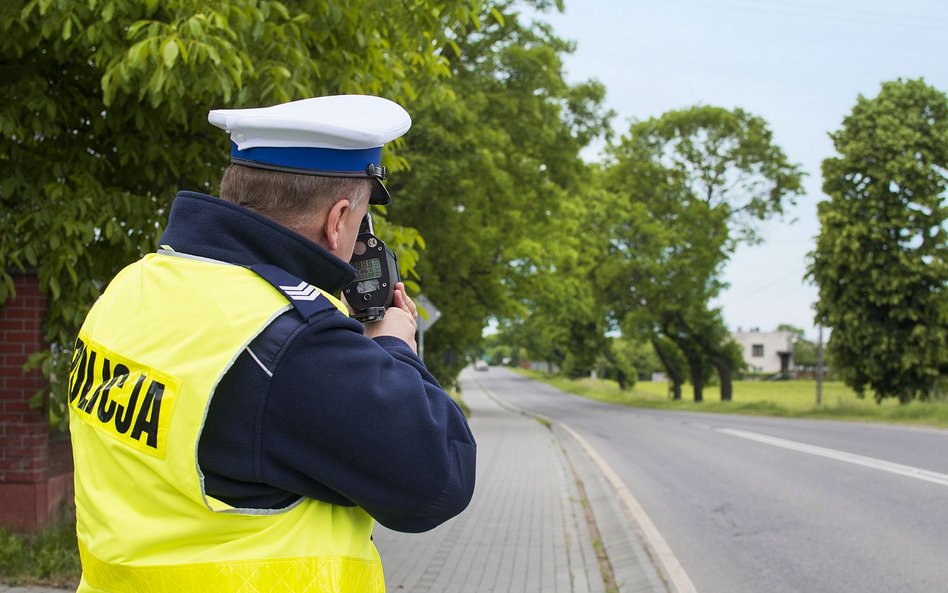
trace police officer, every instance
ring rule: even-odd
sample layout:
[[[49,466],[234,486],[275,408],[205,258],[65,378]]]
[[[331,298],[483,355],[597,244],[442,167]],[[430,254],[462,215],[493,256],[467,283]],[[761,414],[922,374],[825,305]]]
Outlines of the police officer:
[[[264,108],[211,111],[209,122],[231,133],[233,159],[221,182],[221,199],[186,191],[178,193],[158,250],[121,271],[91,310],[77,339],[69,392],[75,471],[78,537],[83,569],[80,592],[384,592],[381,563],[371,538],[373,519],[392,529],[408,532],[426,531],[461,512],[470,501],[474,486],[475,443],[462,413],[424,366],[415,351],[415,307],[400,283],[384,320],[364,325],[350,318],[336,294],[356,275],[348,261],[369,203],[389,203],[380,156],[382,145],[406,133],[411,119],[399,105],[376,96],[329,96]]]

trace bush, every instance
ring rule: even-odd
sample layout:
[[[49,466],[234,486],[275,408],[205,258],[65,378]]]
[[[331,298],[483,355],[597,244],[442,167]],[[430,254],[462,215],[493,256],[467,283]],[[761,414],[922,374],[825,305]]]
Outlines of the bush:
[[[33,535],[20,535],[0,527],[0,579],[10,584],[41,584],[73,588],[77,586],[81,572],[74,521],[70,520],[63,520]]]

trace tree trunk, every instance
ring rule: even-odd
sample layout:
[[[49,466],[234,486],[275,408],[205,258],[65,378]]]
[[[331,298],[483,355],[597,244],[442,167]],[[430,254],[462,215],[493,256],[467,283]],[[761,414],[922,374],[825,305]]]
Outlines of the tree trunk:
[[[681,389],[682,380],[680,375],[665,351],[660,345],[657,339],[653,339],[652,344],[655,351],[665,369],[668,376],[672,383],[673,394],[672,399],[679,402],[682,398]]]
[[[721,385],[721,401],[731,401],[733,388],[732,375],[732,363],[726,354],[710,343],[707,336],[700,333],[693,333],[694,342],[698,350],[688,357],[687,351],[683,348],[690,365],[694,366],[693,359],[697,361],[702,366],[705,360],[711,363],[717,370]],[[695,401],[701,401],[700,390],[696,381],[695,396]],[[700,380],[703,387],[703,367],[700,379],[695,379],[695,371],[692,370],[692,380]],[[677,322],[686,327],[684,320],[679,316]]]
[[[694,401],[699,403],[703,401],[703,381],[704,381],[702,369],[699,365],[693,363],[691,373],[691,378],[693,386]]]
[[[731,401],[733,392],[733,381],[731,364],[727,357],[717,353],[709,356],[710,361],[716,368],[720,379],[721,401]]]
[[[626,374],[621,370],[613,353],[607,347],[603,352],[603,353],[607,361],[611,363],[616,370],[616,378],[620,391],[626,391],[628,383]]]
[[[679,335],[671,335],[666,334],[677,345],[684,355],[689,367],[693,387],[694,401],[698,403],[703,401],[704,366],[703,353],[700,346],[696,345],[694,341]]]

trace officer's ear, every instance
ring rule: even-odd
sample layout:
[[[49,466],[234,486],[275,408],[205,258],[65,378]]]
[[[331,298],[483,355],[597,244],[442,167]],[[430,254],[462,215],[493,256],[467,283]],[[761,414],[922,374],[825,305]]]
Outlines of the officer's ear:
[[[343,197],[338,199],[331,207],[327,215],[324,225],[324,233],[327,243],[326,247],[332,252],[336,252],[339,247],[340,236],[344,233],[344,226],[352,212],[352,206],[348,199]]]

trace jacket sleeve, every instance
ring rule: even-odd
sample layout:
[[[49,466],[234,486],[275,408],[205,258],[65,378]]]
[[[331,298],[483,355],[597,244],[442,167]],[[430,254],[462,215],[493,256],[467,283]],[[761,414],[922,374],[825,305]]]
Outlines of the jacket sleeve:
[[[359,505],[384,526],[397,531],[418,532],[429,530],[461,512],[469,503],[474,489],[476,444],[462,412],[406,344],[394,337],[366,338],[359,323],[337,313],[303,326],[286,344],[274,368],[261,420],[258,454],[261,481],[297,494],[338,503]],[[325,495],[327,488],[343,499]]]

